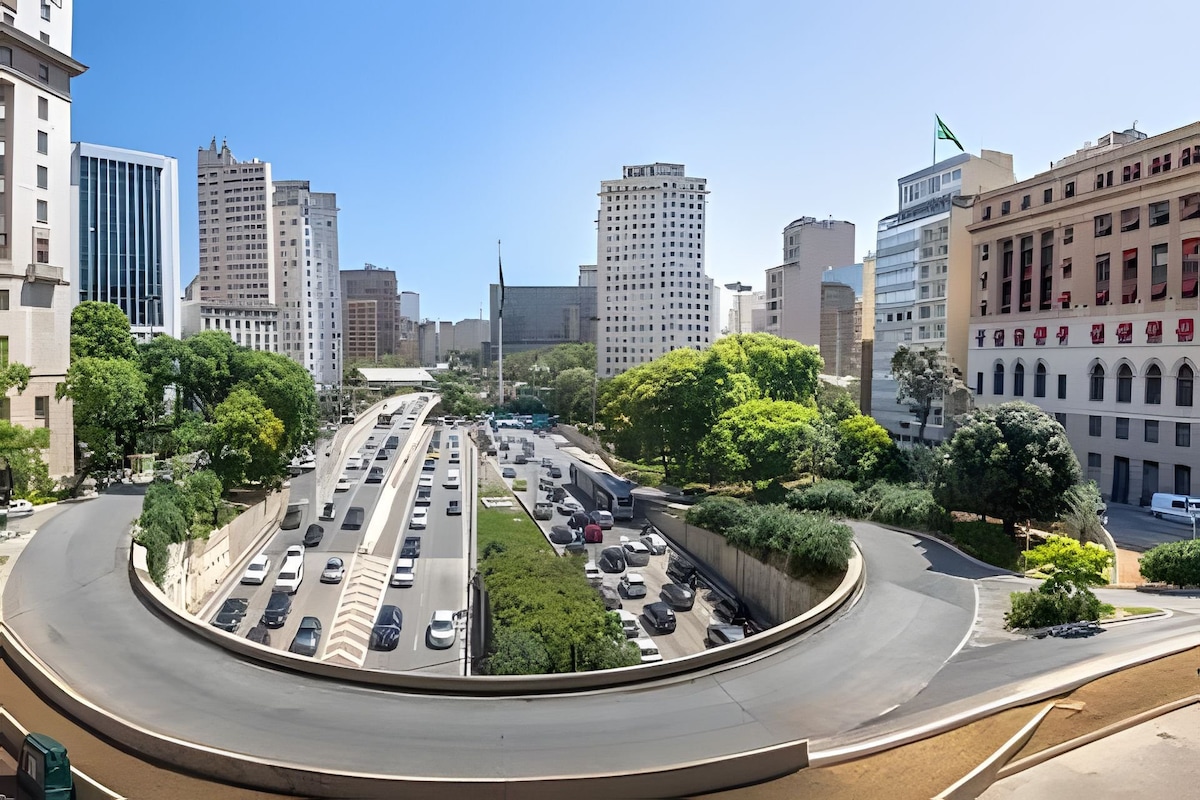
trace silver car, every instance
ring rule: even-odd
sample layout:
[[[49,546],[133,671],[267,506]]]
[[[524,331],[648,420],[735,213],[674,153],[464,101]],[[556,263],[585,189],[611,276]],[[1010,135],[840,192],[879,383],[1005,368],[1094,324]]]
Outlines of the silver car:
[[[343,560],[337,557],[333,557],[328,559],[320,578],[321,583],[340,583],[344,577],[345,571],[345,566]]]

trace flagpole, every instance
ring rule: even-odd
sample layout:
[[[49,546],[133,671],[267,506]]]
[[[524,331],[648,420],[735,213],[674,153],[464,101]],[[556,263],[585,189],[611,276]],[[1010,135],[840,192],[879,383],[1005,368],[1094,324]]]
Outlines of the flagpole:
[[[501,266],[500,281],[500,298],[498,320],[498,397],[499,405],[503,407],[504,401],[503,358],[503,301],[504,290],[502,272]],[[501,245],[500,239],[497,242],[498,260],[498,264],[502,264],[500,251]]]
[[[935,113],[935,135],[933,141],[933,157],[932,164],[936,166],[937,160],[936,153],[936,149],[938,138],[938,131],[937,116]]]

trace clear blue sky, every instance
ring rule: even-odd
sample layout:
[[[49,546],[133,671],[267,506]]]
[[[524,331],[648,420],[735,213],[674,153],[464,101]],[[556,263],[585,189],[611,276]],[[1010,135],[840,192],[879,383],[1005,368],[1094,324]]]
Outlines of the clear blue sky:
[[[1014,2],[991,4],[936,2],[603,2],[313,2],[309,0],[208,0],[202,3],[82,0],[75,4],[75,56],[91,68],[74,83],[73,139],[173,155],[180,160],[183,282],[196,274],[195,150],[225,136],[237,158],[270,160],[276,179],[309,179],[314,189],[339,195],[341,268],[358,268],[366,261],[396,269],[401,288],[420,292],[422,316],[452,320],[477,316],[496,273],[495,240],[503,238],[506,281],[509,285],[575,283],[578,264],[596,261],[596,190],[628,163],[676,162],[710,183],[707,271],[720,283],[740,280],[761,288],[764,269],[778,262],[782,226],[798,216],[834,217],[856,223],[858,257],[874,246],[874,224],[896,208],[896,178],[930,164],[935,111],[972,152],[984,147],[1014,153],[1018,179],[1031,176],[1084,143],[1138,119],[1138,129],[1157,134],[1200,119],[1191,84],[1196,46],[1194,3]],[[939,158],[958,152],[943,142]]]

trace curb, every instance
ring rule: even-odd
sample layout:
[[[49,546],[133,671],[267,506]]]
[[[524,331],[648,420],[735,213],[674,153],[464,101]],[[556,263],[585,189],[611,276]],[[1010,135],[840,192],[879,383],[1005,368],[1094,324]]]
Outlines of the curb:
[[[1014,572],[985,562],[967,553],[954,544],[929,533],[911,530],[892,525],[884,524],[868,520],[852,520],[874,525],[881,528],[914,536],[921,539],[935,542],[945,547],[964,559],[982,568],[996,571],[1004,575],[1010,575],[1018,577],[1025,577],[1022,573]]]

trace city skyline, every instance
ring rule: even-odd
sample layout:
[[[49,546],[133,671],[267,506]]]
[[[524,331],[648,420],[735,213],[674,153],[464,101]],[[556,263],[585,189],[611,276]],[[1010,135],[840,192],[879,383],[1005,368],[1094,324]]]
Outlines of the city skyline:
[[[222,35],[230,55],[216,58],[208,38],[163,36],[160,5],[134,0],[116,7],[83,4],[76,12],[77,55],[90,68],[75,85],[75,139],[185,158],[216,135],[238,152],[272,161],[279,179],[303,178],[339,195],[343,265],[375,263],[396,269],[402,288],[424,294],[426,315],[447,320],[477,316],[495,274],[494,239],[502,238],[512,283],[567,286],[594,251],[596,185],[625,165],[659,162],[684,163],[722,189],[712,208],[706,269],[718,285],[737,280],[759,286],[764,269],[778,264],[778,231],[797,216],[831,217],[856,223],[856,261],[874,246],[874,225],[896,207],[894,178],[931,164],[936,112],[971,153],[983,147],[1014,153],[1017,178],[1028,178],[1107,131],[1126,129],[1135,118],[1151,136],[1188,124],[1191,115],[1172,82],[1148,82],[1129,69],[1096,80],[1089,57],[1070,58],[1058,32],[1071,30],[1071,42],[1093,41],[1107,33],[1108,21],[1090,5],[1014,3],[1001,17],[929,3],[902,9],[869,3],[854,14],[768,3],[747,15],[714,3],[588,10],[535,4],[521,8],[369,8],[364,17],[300,1],[286,17],[269,8],[226,2],[170,9],[172,30],[202,29],[216,19],[237,19]],[[280,41],[322,42],[324,51],[355,56],[307,73],[305,85],[268,80],[277,72],[258,32],[267,29]],[[182,285],[196,273],[196,218],[192,191],[181,185]],[[1185,30],[1171,26],[1155,34],[1167,74],[1184,65]],[[631,48],[639,30],[668,30],[685,48]],[[309,105],[321,98],[302,126],[285,113],[263,113],[273,104]],[[965,56],[1011,51],[1014,40],[1024,44],[1003,67]],[[634,113],[644,120],[635,129],[622,129],[615,120]],[[1045,59],[1066,96],[1049,92]],[[1188,7],[1170,2],[1162,15],[1170,19]],[[680,109],[694,109],[692,124],[678,124]],[[944,159],[958,150],[944,140],[936,152]],[[1032,105],[1037,114],[1003,113]]]

